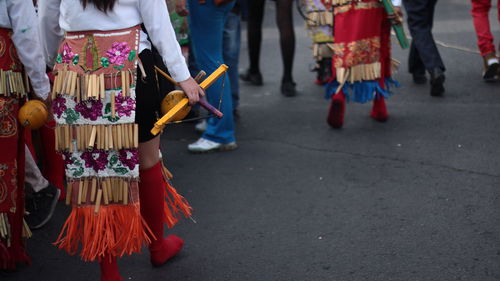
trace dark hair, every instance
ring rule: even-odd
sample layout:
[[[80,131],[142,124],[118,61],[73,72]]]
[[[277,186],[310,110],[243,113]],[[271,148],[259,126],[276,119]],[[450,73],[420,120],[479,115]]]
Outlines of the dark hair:
[[[88,4],[92,4],[99,10],[106,13],[107,11],[112,10],[117,0],[80,0],[81,3],[84,9],[85,9]]]

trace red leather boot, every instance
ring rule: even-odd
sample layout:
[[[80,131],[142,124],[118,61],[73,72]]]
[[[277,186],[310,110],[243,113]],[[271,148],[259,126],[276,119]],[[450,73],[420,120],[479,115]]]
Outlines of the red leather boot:
[[[182,239],[174,235],[170,235],[166,238],[163,237],[164,232],[165,212],[165,184],[163,175],[161,162],[148,169],[140,170],[140,182],[139,186],[141,214],[153,233],[155,237],[152,237],[152,242],[149,247],[151,263],[155,266],[160,266],[173,257],[182,249],[184,242]]]
[[[370,112],[371,117],[380,122],[385,122],[388,118],[389,117],[384,99],[384,97],[378,94],[377,94],[374,99],[371,114]]]
[[[117,262],[115,257],[112,257],[108,255],[107,255],[103,257],[99,260],[99,261],[101,272],[101,281],[123,281],[123,279],[120,275],[118,268]]]
[[[345,96],[344,94],[341,90],[339,93],[332,95],[330,106],[327,118],[327,122],[331,127],[336,128],[340,128],[342,127],[344,122],[345,106]]]

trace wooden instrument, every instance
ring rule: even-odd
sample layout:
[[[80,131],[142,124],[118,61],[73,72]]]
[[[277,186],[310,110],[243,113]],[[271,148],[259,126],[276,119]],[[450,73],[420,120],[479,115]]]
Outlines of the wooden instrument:
[[[169,109],[168,112],[164,113],[164,116],[157,121],[151,131],[152,135],[156,135],[170,122],[180,120],[186,116],[190,109],[189,106],[189,100],[182,91],[177,90],[169,93],[164,100],[167,105],[164,107]],[[228,65],[223,64],[217,69],[200,84],[200,86],[204,91],[209,87],[221,76],[228,70]],[[222,118],[224,114],[214,107],[205,100],[201,98],[198,103],[199,104],[217,117]],[[159,68],[155,67],[156,70],[163,76],[176,85],[180,85],[177,82]],[[167,104],[172,100],[172,104]],[[163,108],[163,101],[162,103],[162,110]],[[179,94],[182,93],[182,96]],[[171,97],[167,96],[171,95]]]

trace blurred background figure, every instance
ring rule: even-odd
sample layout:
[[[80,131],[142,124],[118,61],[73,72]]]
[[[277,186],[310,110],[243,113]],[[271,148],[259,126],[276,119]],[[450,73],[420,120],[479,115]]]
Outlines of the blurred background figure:
[[[24,217],[30,229],[38,229],[44,226],[51,218],[53,214],[59,197],[60,197],[61,191],[47,180],[40,171],[28,147],[25,147],[25,183],[28,188],[26,191],[26,199],[25,197],[27,215]]]
[[[238,72],[241,38],[241,27],[240,18],[246,18],[247,11],[246,10],[247,0],[237,0],[233,8],[228,16],[224,26],[223,41],[223,56],[225,64],[229,66],[228,73],[230,84],[233,107],[233,115],[236,120],[239,116],[238,108],[239,104],[239,85]]]
[[[410,32],[413,39],[411,43],[409,58],[409,72],[413,74],[413,79],[416,84],[423,84],[427,82],[426,69],[430,75],[430,82],[431,88],[429,93],[433,96],[440,96],[444,93],[445,67],[433,38],[432,31],[435,6],[438,0],[402,0],[407,13],[407,21]]]
[[[315,60],[315,65],[313,71],[317,72],[315,83],[319,85],[325,84],[331,76],[331,59],[333,55],[332,47],[333,41],[333,9],[330,5],[329,9],[321,0],[299,0],[300,8],[299,10],[303,16],[306,22],[306,26],[309,36],[312,41],[312,53]]]
[[[471,11],[478,42],[478,46],[484,63],[483,79],[488,82],[496,81],[500,76],[499,72],[500,68],[499,60],[495,51],[494,38],[491,32],[489,18],[489,14],[492,4],[492,0],[472,0],[472,11]],[[500,1],[497,3],[498,13],[497,15],[500,23]],[[500,51],[500,44],[499,49]]]
[[[287,97],[291,97],[296,95],[296,83],[294,82],[292,73],[295,49],[295,35],[293,25],[293,18],[292,14],[293,0],[275,0],[277,13],[276,20],[280,34],[280,43],[283,66],[283,73],[280,90],[283,95]],[[247,31],[250,66],[246,72],[241,74],[240,77],[243,81],[249,82],[250,84],[259,86],[263,84],[262,76],[259,65],[262,36],[262,25],[264,14],[264,8],[265,0],[251,0],[248,4],[248,22]]]
[[[197,67],[209,74],[216,70],[220,64],[224,63],[223,48],[223,37],[225,24],[234,5],[234,1],[225,1],[229,3],[220,5],[216,5],[215,0],[199,1],[201,0],[188,0],[189,8],[189,26],[191,34],[191,41]],[[221,110],[225,115],[220,119],[213,117],[209,118],[207,122],[207,126],[202,135],[196,142],[188,145],[188,150],[192,152],[202,152],[228,150],[232,150],[237,147],[236,143],[234,127],[233,110],[230,82],[226,74],[222,79],[218,79],[211,87],[206,90],[206,96],[209,103],[217,107],[221,102]]]

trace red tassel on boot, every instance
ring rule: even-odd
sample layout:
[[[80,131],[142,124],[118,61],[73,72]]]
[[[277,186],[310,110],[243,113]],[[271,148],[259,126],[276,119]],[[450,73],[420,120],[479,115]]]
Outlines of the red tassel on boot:
[[[121,277],[119,272],[117,263],[116,258],[108,255],[103,256],[99,261],[101,272],[101,281],[123,281],[123,278]]]
[[[65,200],[66,195],[64,185],[64,162],[61,155],[56,152],[55,145],[55,132],[54,127],[56,126],[55,121],[52,121],[43,126],[40,129],[41,143],[43,147],[42,152],[42,173],[45,178],[52,184],[62,191],[59,200]]]
[[[373,104],[373,105],[371,113],[370,112],[371,117],[380,122],[385,122],[388,118],[389,117],[384,99],[384,97],[378,94],[377,93],[374,99]]]
[[[160,162],[148,169],[140,170],[140,182],[139,187],[141,214],[153,233],[155,237],[152,237],[153,242],[149,245],[151,263],[155,266],[160,266],[176,255],[182,249],[184,242],[182,239],[174,235],[170,235],[166,238],[163,238],[164,231],[165,211],[164,207],[165,195],[165,185],[163,176],[161,163]]]
[[[345,106],[345,96],[344,94],[341,90],[339,93],[335,94],[332,96],[329,110],[327,118],[327,122],[331,127],[336,128],[340,128],[342,127],[344,122]]]

